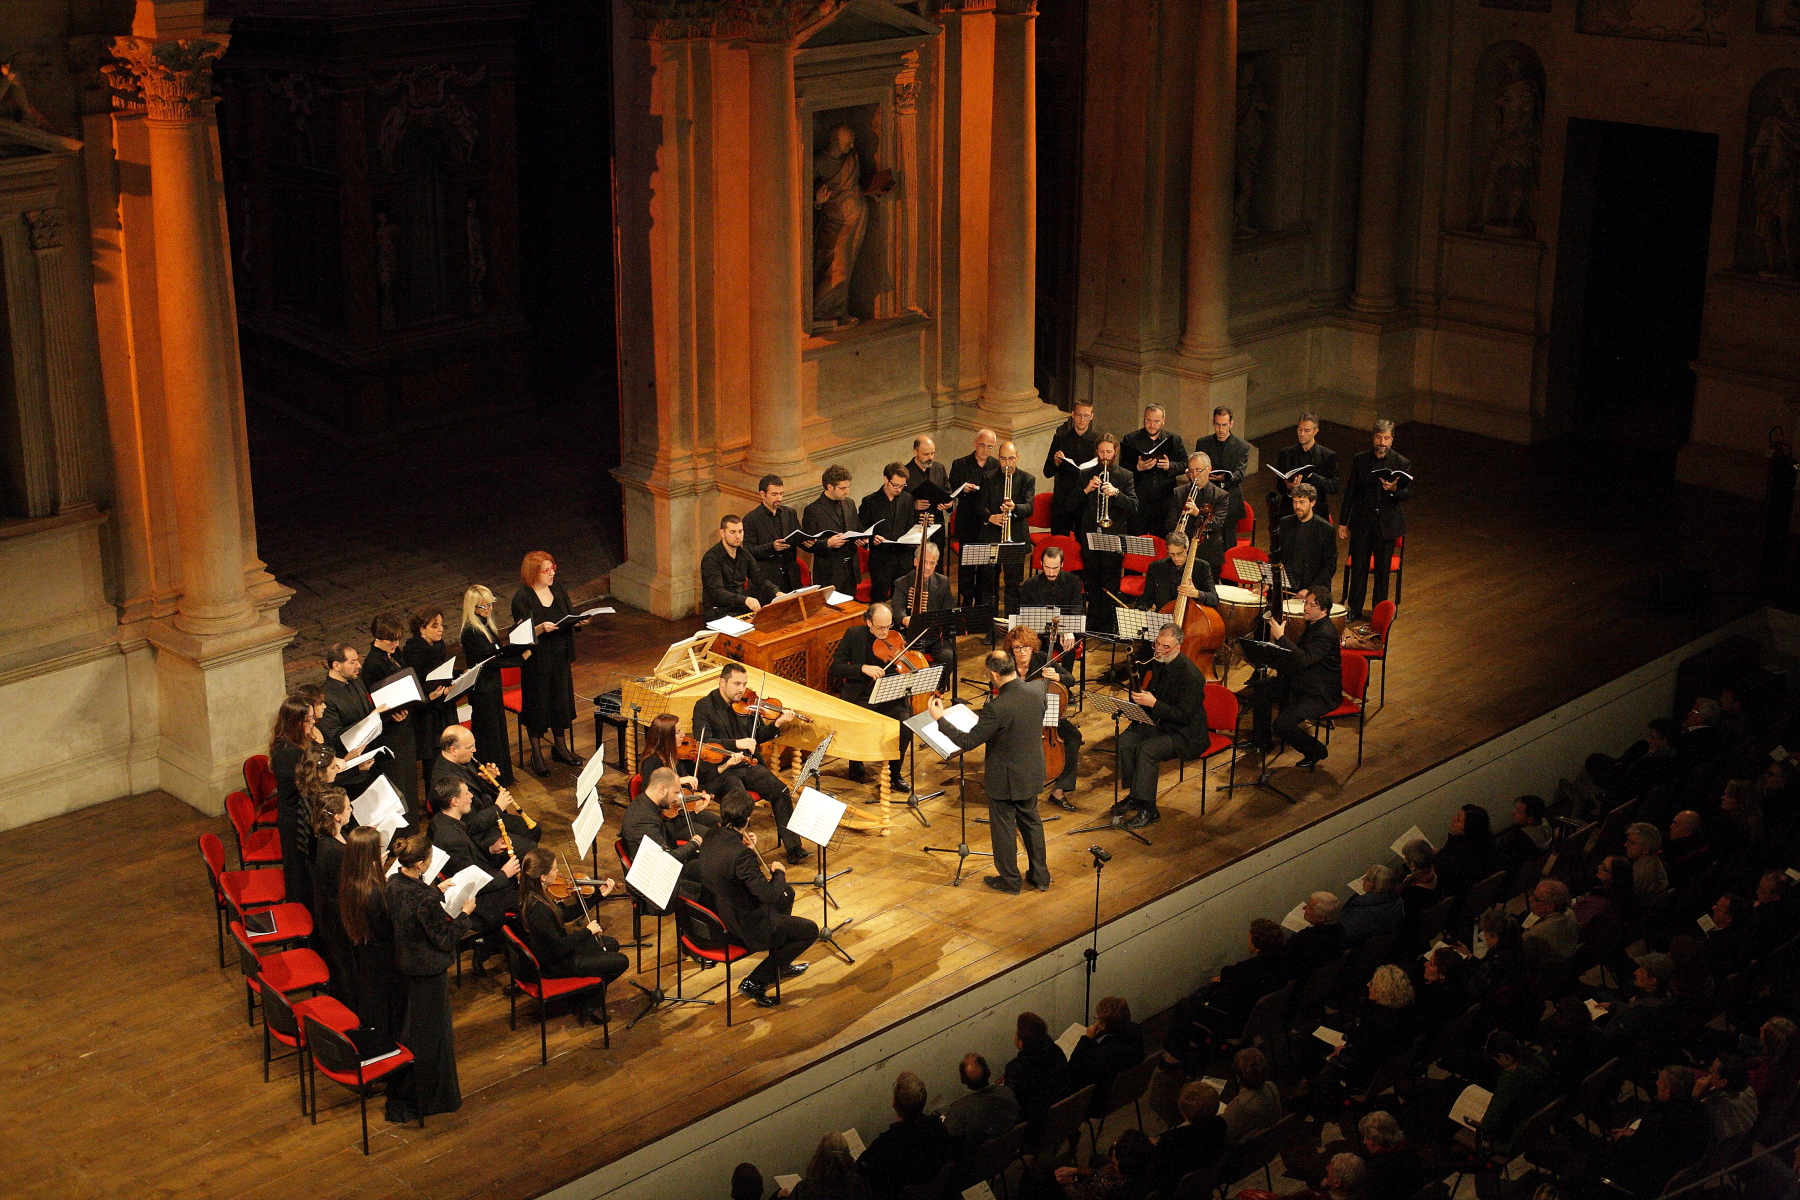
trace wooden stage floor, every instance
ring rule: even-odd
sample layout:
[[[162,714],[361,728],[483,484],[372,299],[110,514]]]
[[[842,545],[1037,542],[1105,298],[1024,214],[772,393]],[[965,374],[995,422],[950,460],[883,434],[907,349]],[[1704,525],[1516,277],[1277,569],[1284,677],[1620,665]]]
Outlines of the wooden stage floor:
[[[922,853],[923,845],[956,842],[955,791],[927,805],[931,830],[899,811],[889,838],[843,834],[831,865],[855,867],[833,890],[855,924],[840,936],[856,965],[817,950],[779,1010],[740,1009],[745,1022],[727,1031],[721,1006],[664,1012],[629,1032],[615,1019],[612,1049],[564,1016],[551,1023],[549,1067],[539,1068],[529,1024],[509,1033],[501,978],[465,979],[453,998],[464,1108],[418,1127],[389,1127],[372,1105],[372,1158],[360,1155],[355,1103],[335,1089],[316,1129],[299,1117],[291,1061],[262,1083],[257,1034],[245,1026],[238,968],[216,966],[210,905],[194,838],[227,827],[160,793],[125,799],[0,834],[4,924],[15,933],[0,986],[0,1110],[8,1114],[0,1138],[14,1196],[450,1197],[529,1197],[566,1182],[1087,929],[1092,896],[1073,816],[1047,825],[1053,889],[1009,899],[980,886],[949,887],[955,858]],[[1103,911],[1109,919],[1616,677],[1753,607],[1747,580],[1758,533],[1752,506],[1714,493],[1622,480],[1576,481],[1558,455],[1441,430],[1407,427],[1400,445],[1419,467],[1402,618],[1396,629],[1386,706],[1370,720],[1365,763],[1355,770],[1354,731],[1341,729],[1319,773],[1280,772],[1299,805],[1251,790],[1211,795],[1201,818],[1198,770],[1177,787],[1171,765],[1149,850],[1118,840]],[[587,695],[649,665],[687,627],[622,612],[609,629],[583,636],[576,691]],[[1716,596],[1707,612],[1674,617],[1655,610],[1654,572],[1677,564],[1715,567]],[[550,845],[567,845],[573,776],[560,767],[545,786],[522,772],[520,794],[543,821]],[[1077,800],[1086,818],[1111,803],[1112,757],[1085,755]],[[840,763],[825,778],[845,798],[870,792],[844,783]],[[1347,453],[1364,439],[1335,428],[1325,439]],[[1111,729],[1091,711],[1083,723],[1092,745]],[[622,982],[612,993],[620,1018],[636,1007]],[[696,1194],[723,1194],[723,1180],[696,1181]],[[799,911],[815,915],[816,894],[804,888]],[[610,926],[620,933],[622,905],[606,906]],[[985,827],[971,824],[971,844],[985,848]],[[585,752],[592,724],[577,724]],[[1261,442],[1268,455],[1286,435]]]

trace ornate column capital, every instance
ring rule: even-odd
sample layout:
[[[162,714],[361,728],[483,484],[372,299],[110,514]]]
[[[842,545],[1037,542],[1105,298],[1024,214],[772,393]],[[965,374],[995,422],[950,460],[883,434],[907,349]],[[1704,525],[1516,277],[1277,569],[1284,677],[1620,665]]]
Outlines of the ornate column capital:
[[[61,208],[51,207],[24,212],[24,217],[33,250],[40,251],[61,247],[61,227],[64,213]]]
[[[229,44],[229,34],[211,33],[201,37],[165,40],[126,36],[115,38],[111,50],[142,94],[151,119],[190,121],[210,116],[213,103],[212,68]]]
[[[719,38],[745,38],[757,41],[789,41],[805,28],[839,10],[846,0],[632,0],[633,17],[639,34],[658,40],[677,40]]]

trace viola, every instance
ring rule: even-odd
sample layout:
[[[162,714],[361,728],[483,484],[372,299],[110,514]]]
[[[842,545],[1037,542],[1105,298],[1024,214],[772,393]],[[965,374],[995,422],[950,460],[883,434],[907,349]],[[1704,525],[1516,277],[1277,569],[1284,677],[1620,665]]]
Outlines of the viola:
[[[777,721],[790,712],[797,721],[810,724],[812,719],[804,714],[788,708],[777,698],[771,697],[759,700],[757,693],[753,690],[746,689],[741,700],[733,704],[733,711],[740,715],[755,715],[765,721]]]
[[[926,669],[930,664],[930,659],[924,652],[909,648],[909,643],[898,630],[890,629],[885,638],[876,640],[873,645],[873,652],[878,660],[902,673]]]

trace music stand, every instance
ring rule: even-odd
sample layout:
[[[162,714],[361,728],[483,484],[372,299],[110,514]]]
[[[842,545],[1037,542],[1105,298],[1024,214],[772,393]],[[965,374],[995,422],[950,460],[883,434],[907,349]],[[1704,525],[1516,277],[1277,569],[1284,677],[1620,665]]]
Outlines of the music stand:
[[[971,856],[993,857],[990,852],[973,851],[967,842],[966,769],[964,752],[936,731],[935,725],[928,711],[916,715],[905,723],[915,733],[915,740],[928,744],[946,763],[952,758],[956,760],[958,772],[960,826],[959,845],[954,848],[925,846],[926,853],[955,853],[958,857],[958,863],[952,886],[959,886],[966,859]]]
[[[802,786],[788,822],[790,831],[815,842],[820,859],[820,875],[813,881],[821,889],[821,916],[817,941],[828,944],[850,964],[856,961],[835,939],[834,935],[852,923],[854,918],[847,918],[835,926],[830,923],[830,908],[837,907],[835,899],[829,895],[828,880],[837,876],[828,875],[826,866],[829,846],[837,831],[846,806],[841,802],[813,788]],[[849,873],[847,868],[838,875]]]
[[[1026,565],[1033,548],[1029,542],[1015,542],[996,543],[998,559],[998,570],[995,595],[995,615],[1005,614],[1007,607],[1006,585],[1009,577],[1016,569],[1016,576],[1022,589]]]
[[[1122,554],[1125,552],[1121,536],[1098,532],[1088,532],[1086,536],[1086,550],[1096,552]]]
[[[1053,622],[1058,633],[1075,635],[1078,643],[1084,643],[1088,634],[1085,615],[1079,612],[1063,614],[1057,606],[1039,606],[1020,609],[1016,616],[1008,618],[1009,629],[1017,625],[1023,625],[1047,640]],[[1076,706],[1078,710],[1085,704],[1086,658],[1084,653],[1081,657],[1081,678],[1073,693],[1082,702]],[[1043,648],[1047,656],[1054,657],[1061,652],[1059,647],[1054,647],[1046,640]],[[1065,674],[1059,667],[1059,674]]]
[[[819,770],[828,749],[835,737],[835,732],[825,738],[804,761],[796,778],[792,791],[796,795],[805,790],[809,777],[815,780],[819,778]],[[818,870],[809,885],[820,888],[831,908],[839,907],[830,893],[828,885],[831,880],[852,872],[854,867],[847,867],[835,873],[827,873],[825,866],[824,855],[821,854]]]
[[[1269,686],[1267,672],[1277,672],[1296,661],[1297,657],[1292,651],[1275,643],[1242,637],[1239,641],[1240,651],[1255,670],[1254,685],[1257,691],[1257,704],[1260,709],[1263,705],[1273,706],[1273,698],[1264,689]],[[1291,805],[1298,802],[1296,797],[1290,795],[1269,781],[1272,763],[1279,753],[1274,751],[1272,735],[1269,748],[1258,747],[1260,758],[1259,773],[1252,786],[1265,789],[1279,796]],[[1234,779],[1228,789],[1236,784]]]
[[[998,548],[997,543],[964,541],[960,548],[960,567],[988,567],[998,564]],[[979,596],[972,598],[960,595],[960,570],[958,602],[962,607],[978,607]],[[976,585],[979,593],[980,572],[976,576]]]
[[[628,981],[645,995],[645,1005],[626,1025],[628,1031],[647,1015],[666,1006],[685,1004],[711,1005],[715,1001],[666,995],[661,984],[661,973],[663,964],[662,917],[675,914],[673,903],[679,883],[679,869],[674,880],[660,879],[654,883],[668,883],[662,901],[658,902],[654,893],[646,889],[653,881],[642,877],[635,883],[632,876],[641,870],[640,866],[660,852],[663,858],[669,857],[659,844],[647,837],[639,844],[639,851],[625,880],[627,888],[643,899],[656,915],[656,964],[654,988],[646,988],[635,980]]]
[[[1114,807],[1119,803],[1120,769],[1118,762],[1118,738],[1122,722],[1153,725],[1154,721],[1142,707],[1134,702],[1101,693],[1094,697],[1095,704],[1104,713],[1110,714],[1114,721],[1115,766]],[[1071,832],[1078,833],[1102,830],[1116,830],[1125,833],[1147,847],[1153,844],[1138,832],[1109,821],[1098,825],[1079,828]]]
[[[867,703],[871,708],[904,697],[938,691],[943,671],[942,665],[935,665],[918,671],[889,674],[876,681]],[[928,829],[931,823],[920,807],[922,801],[943,795],[942,790],[925,797],[919,797],[917,790],[917,755],[915,746],[909,767],[909,793],[902,803]],[[922,619],[939,615],[927,613],[921,615]],[[886,770],[886,764],[882,764],[880,769]]]

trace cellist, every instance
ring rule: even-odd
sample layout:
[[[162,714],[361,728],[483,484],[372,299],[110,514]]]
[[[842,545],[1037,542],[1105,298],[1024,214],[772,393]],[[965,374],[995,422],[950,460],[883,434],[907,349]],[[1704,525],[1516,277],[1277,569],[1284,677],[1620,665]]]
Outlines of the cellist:
[[[1218,601],[1212,571],[1204,559],[1196,561],[1191,580],[1184,587],[1182,579],[1190,547],[1187,537],[1178,532],[1172,532],[1166,542],[1167,556],[1151,564],[1144,573],[1143,606],[1152,611],[1165,609],[1179,595],[1185,595],[1200,605],[1217,609]]]
[[[1009,631],[1002,643],[1002,649],[1012,657],[1022,680],[1032,682],[1041,679],[1063,688],[1060,695],[1063,706],[1056,732],[1063,749],[1062,769],[1052,784],[1049,801],[1065,811],[1076,811],[1076,806],[1070,798],[1077,787],[1078,758],[1083,744],[1082,732],[1069,718],[1067,685],[1072,678],[1066,666],[1050,662],[1038,634],[1025,625],[1018,625]]]
[[[1161,820],[1156,801],[1160,764],[1168,759],[1195,757],[1206,748],[1208,736],[1204,699],[1206,681],[1197,666],[1182,654],[1183,633],[1180,627],[1172,623],[1163,625],[1154,643],[1152,658],[1135,679],[1128,697],[1152,718],[1153,724],[1130,723],[1117,736],[1118,769],[1121,780],[1129,783],[1129,791],[1110,811],[1114,823],[1128,829],[1139,829]]]
[[[940,552],[935,543],[925,542],[917,555],[918,565],[912,578],[895,583],[891,607],[897,624],[911,642],[919,631],[912,628],[914,612],[928,613],[948,611],[955,606],[947,576],[937,572]],[[956,668],[956,655],[953,638],[941,635],[935,638],[928,636],[914,647],[925,653],[933,663],[944,667],[946,681],[952,676]],[[922,604],[914,605],[921,577],[924,582],[925,599]]]
[[[913,715],[910,700],[904,696],[877,706],[868,704],[875,682],[888,672],[889,661],[906,641],[893,626],[893,610],[885,603],[873,603],[865,610],[865,626],[847,630],[838,645],[829,670],[830,677],[841,681],[841,695],[845,699],[900,722],[900,757],[889,762],[891,785],[902,793],[909,790],[901,771],[901,763],[911,742],[911,731],[902,723]],[[860,783],[866,781],[863,763],[852,760],[848,767],[850,781]],[[876,652],[878,645],[887,649],[886,658]]]

